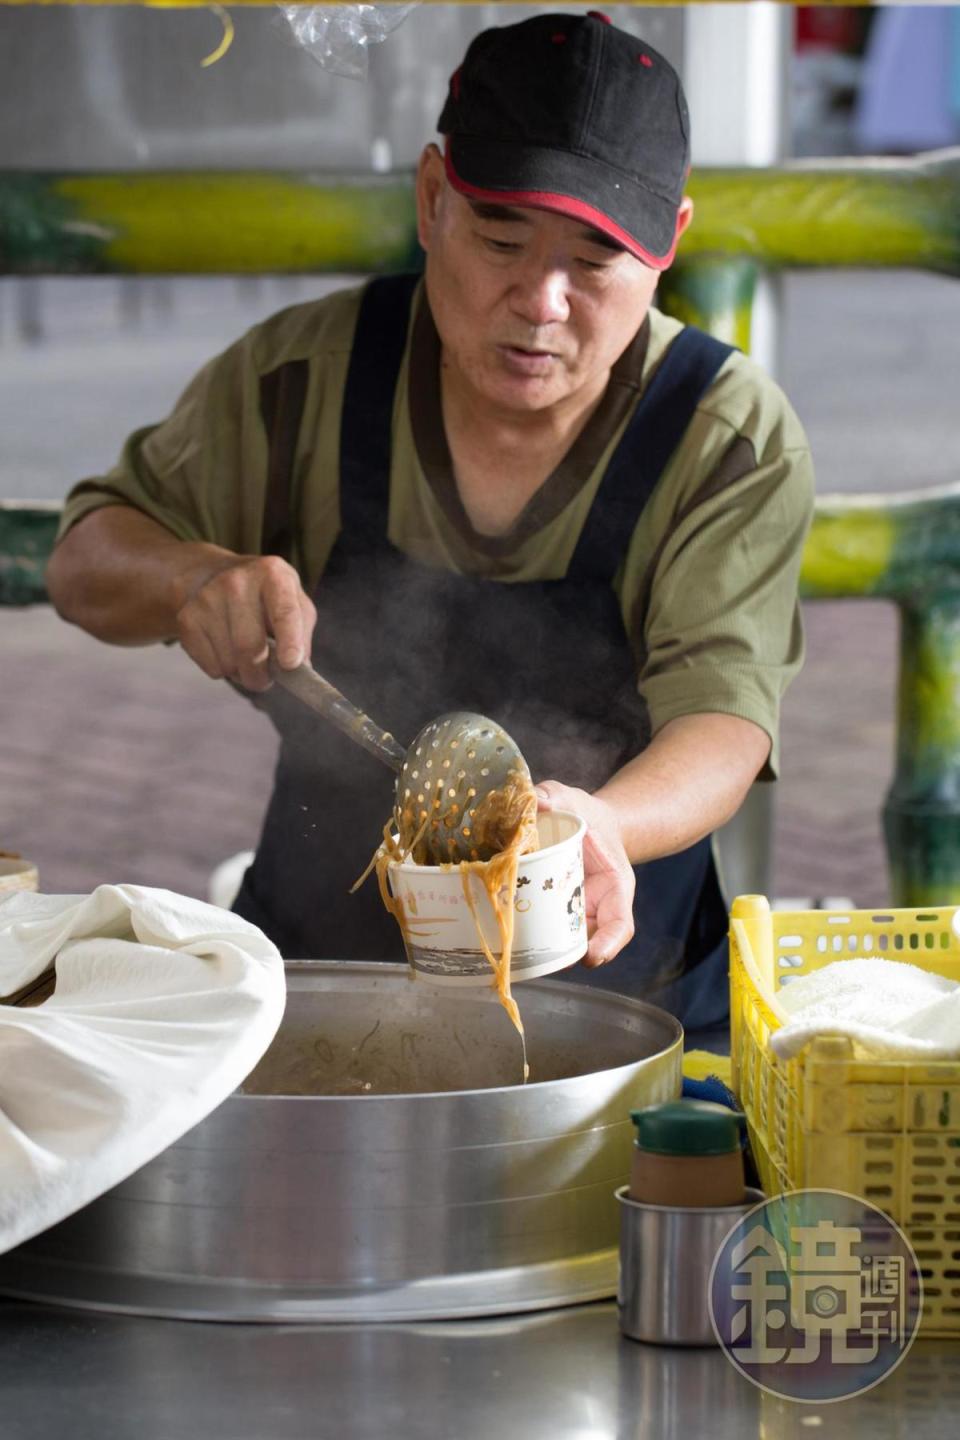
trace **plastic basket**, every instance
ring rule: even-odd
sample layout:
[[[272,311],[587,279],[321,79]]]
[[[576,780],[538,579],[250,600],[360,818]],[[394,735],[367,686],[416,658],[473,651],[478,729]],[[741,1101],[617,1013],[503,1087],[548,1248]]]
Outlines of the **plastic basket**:
[[[789,1061],[781,1061],[768,1048],[769,1035],[781,1025],[775,994],[792,979],[842,959],[872,957],[901,960],[960,981],[960,944],[953,933],[954,906],[924,910],[772,912],[763,896],[737,898],[731,913],[730,953],[732,1081],[744,1110],[763,1188],[769,1194],[800,1188],[833,1188],[863,1197],[888,1214],[907,1232],[919,1260],[924,1282],[924,1335],[960,1335],[960,1062],[856,1061],[852,1043],[843,1037],[820,1037]]]

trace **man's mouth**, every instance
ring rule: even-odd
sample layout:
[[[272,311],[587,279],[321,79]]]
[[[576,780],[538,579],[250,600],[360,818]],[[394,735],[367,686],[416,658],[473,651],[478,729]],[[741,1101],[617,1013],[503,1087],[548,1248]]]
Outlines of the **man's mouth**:
[[[517,373],[536,375],[547,373],[560,358],[557,353],[548,350],[530,349],[509,344],[503,344],[498,347],[509,369]]]

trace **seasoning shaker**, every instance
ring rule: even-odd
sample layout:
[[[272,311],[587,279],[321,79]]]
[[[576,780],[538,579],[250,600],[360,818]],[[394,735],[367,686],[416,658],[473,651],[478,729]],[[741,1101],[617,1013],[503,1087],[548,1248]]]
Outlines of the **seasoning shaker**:
[[[718,1344],[710,1319],[709,1284],[714,1259],[724,1239],[743,1214],[764,1199],[762,1192],[745,1187],[740,1139],[742,1116],[726,1107],[707,1102],[680,1099],[631,1113],[638,1130],[629,1186],[615,1191],[620,1205],[620,1270],[618,1306],[620,1329],[628,1338],[653,1343],[690,1346]]]
[[[654,1105],[630,1112],[637,1131],[633,1153],[629,1191],[630,1199],[649,1204],[675,1206],[726,1206],[740,1204],[745,1186],[741,1142],[742,1115],[723,1105],[705,1101],[683,1099]]]

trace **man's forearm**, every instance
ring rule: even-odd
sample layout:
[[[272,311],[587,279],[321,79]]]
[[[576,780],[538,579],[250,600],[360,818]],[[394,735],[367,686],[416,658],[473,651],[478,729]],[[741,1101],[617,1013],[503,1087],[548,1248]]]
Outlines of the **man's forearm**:
[[[770,739],[759,726],[735,716],[712,713],[679,717],[662,728],[645,751],[617,772],[595,795],[616,810],[626,854],[633,864],[685,849],[729,820],[739,807],[769,753]]]
[[[47,568],[47,590],[58,614],[105,642],[124,645],[146,644],[177,637],[177,613],[195,588],[212,575],[236,561],[234,553],[207,543],[181,541],[143,513],[124,504],[100,508],[79,521],[54,550]]]

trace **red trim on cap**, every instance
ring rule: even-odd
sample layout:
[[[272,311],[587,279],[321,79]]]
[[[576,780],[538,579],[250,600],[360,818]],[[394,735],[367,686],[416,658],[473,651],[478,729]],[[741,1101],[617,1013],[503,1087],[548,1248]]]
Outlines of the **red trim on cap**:
[[[608,25],[612,25],[612,21],[609,16],[608,16],[602,12],[592,10],[587,12],[588,18],[594,18]]]
[[[445,166],[448,179],[457,191],[470,198],[495,204],[542,209],[574,219],[604,233],[655,270],[666,270],[674,259],[680,232],[679,210],[673,241],[668,252],[662,256],[655,256],[641,245],[638,241],[603,212],[586,203],[569,196],[545,191],[493,190],[480,188],[465,181],[454,170],[448,147],[444,151]]]
[[[650,56],[644,53],[640,53],[637,58],[642,65],[647,68],[652,68],[653,62]]]
[[[462,65],[455,70],[451,76],[449,84],[451,94],[455,100],[459,100],[460,96],[460,90]]]

